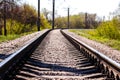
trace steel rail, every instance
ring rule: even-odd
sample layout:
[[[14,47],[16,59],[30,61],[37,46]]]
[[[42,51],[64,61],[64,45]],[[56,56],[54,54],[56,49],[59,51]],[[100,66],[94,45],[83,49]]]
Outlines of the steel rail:
[[[31,54],[37,47],[44,38],[49,32],[51,30],[48,30],[44,32],[32,41],[26,45],[24,46],[20,49],[14,53],[12,54],[7,58],[0,63],[0,80],[2,80],[11,79],[9,78],[13,76],[10,76],[15,74],[15,72],[13,72],[16,68],[17,65],[18,67],[18,63],[19,63],[31,55]]]
[[[89,60],[92,60],[94,64],[95,64],[99,67],[97,68],[102,70],[101,71],[105,74],[107,74],[109,78],[114,78],[116,80],[120,80],[120,64],[114,61],[108,57],[96,50],[88,45],[77,39],[73,36],[72,37],[69,33],[68,35],[64,30],[61,30],[61,32],[73,45],[74,43],[74,46],[87,56],[92,59]]]

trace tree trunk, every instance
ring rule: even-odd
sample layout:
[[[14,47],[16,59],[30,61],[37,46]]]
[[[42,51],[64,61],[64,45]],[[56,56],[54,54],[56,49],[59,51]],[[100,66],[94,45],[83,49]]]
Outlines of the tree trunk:
[[[2,25],[0,25],[0,35],[2,35]]]

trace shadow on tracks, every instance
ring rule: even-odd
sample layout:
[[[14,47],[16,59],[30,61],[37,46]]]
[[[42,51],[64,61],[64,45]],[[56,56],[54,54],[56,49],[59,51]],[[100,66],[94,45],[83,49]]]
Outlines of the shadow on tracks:
[[[11,55],[12,54],[0,54],[0,60],[3,60]]]
[[[94,67],[90,67],[78,69],[70,67],[63,66],[56,64],[50,63],[52,64],[42,62],[41,60],[36,59],[32,58],[29,58],[29,59],[24,66],[18,75],[23,76],[21,77],[16,77],[16,79],[22,79],[24,80],[24,78],[29,77],[27,78],[41,77],[45,75],[46,76],[81,76],[85,75],[94,74],[98,72],[96,68]],[[89,66],[87,65],[91,66],[91,64],[89,64],[86,62],[82,63],[79,63],[80,66],[80,64],[84,65],[81,67],[86,67],[86,65]],[[62,74],[64,73],[59,74],[61,72],[65,72],[70,73],[72,74]]]

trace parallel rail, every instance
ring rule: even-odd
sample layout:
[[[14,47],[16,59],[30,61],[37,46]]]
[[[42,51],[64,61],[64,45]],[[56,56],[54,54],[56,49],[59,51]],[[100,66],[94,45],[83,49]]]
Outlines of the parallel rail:
[[[28,58],[31,54],[37,47],[43,39],[49,32],[51,30],[47,30],[34,40],[26,45],[16,52],[11,55],[0,63],[0,80],[4,80],[8,79],[9,80],[12,76],[16,74],[16,71],[18,71],[20,67],[21,66],[22,66],[22,62],[23,64],[26,58],[27,60],[27,56]],[[17,67],[18,65],[19,67]]]
[[[103,54],[99,52],[93,48],[84,43],[70,35],[64,32],[64,30],[61,30],[61,32],[72,44],[86,56],[89,58],[90,58],[91,62],[94,63],[103,74],[107,74],[107,77],[115,80],[120,80],[120,64],[114,61]]]
[[[111,59],[107,57],[101,53],[97,51],[89,46],[82,42],[70,35],[66,33],[62,30],[61,29],[61,33],[73,44],[74,44],[77,49],[87,57],[90,59],[90,60],[102,73],[107,75],[108,79],[116,80],[120,80],[120,64],[117,63]],[[26,60],[37,47],[48,33],[49,33],[50,30],[49,30],[45,32],[38,37],[40,38],[37,38],[33,41],[28,44],[13,54],[11,55],[3,61],[0,64],[0,80],[4,80],[9,79],[15,75],[16,75],[16,74],[21,67],[22,67]]]

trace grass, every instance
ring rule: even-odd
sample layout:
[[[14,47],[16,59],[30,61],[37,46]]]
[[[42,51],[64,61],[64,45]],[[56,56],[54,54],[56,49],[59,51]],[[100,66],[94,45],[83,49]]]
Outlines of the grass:
[[[102,37],[97,35],[96,32],[96,30],[94,29],[79,29],[77,30],[73,29],[75,30],[71,30],[69,31],[73,32],[78,35],[83,36],[87,38],[101,43],[111,47],[117,50],[120,50],[120,40],[118,39],[112,39],[102,36]]]
[[[11,35],[3,36],[5,35],[0,35],[0,43],[3,42],[15,39],[20,37],[20,35]]]
[[[17,34],[10,34],[6,36],[2,35],[0,35],[0,43],[3,42],[11,40],[13,40],[22,36],[24,36],[32,33],[34,32],[25,32],[27,33]]]

